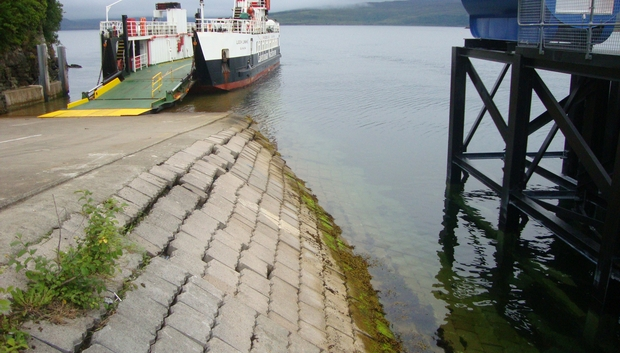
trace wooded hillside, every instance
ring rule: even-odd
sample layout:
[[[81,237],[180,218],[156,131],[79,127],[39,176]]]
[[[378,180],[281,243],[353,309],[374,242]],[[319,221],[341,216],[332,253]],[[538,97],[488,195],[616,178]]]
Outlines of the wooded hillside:
[[[275,19],[284,25],[408,25],[431,26],[468,26],[468,16],[460,0],[403,0],[397,1],[374,2],[344,7],[333,7],[321,9],[307,9],[278,12],[271,12],[270,17]],[[101,19],[81,20],[74,20],[64,19],[62,25],[62,30],[69,30],[98,29]],[[188,20],[193,21],[193,17]]]
[[[280,24],[287,25],[409,25],[432,26],[468,26],[468,16],[460,0],[406,0],[402,1],[374,2],[343,8],[309,9],[271,13],[270,17],[276,19]]]
[[[2,0],[0,3],[0,30],[2,34],[2,39],[0,42],[0,55],[10,49],[14,49],[26,45],[35,44],[40,44],[40,36],[42,35],[48,44],[54,43],[58,40],[56,32],[60,29],[60,25],[62,20],[62,4],[55,0],[26,0],[10,1]]]
[[[37,61],[37,44],[47,43],[48,47],[50,75],[54,80],[57,73],[57,64],[54,49],[52,45],[57,43],[57,35],[62,19],[62,4],[56,0],[0,0],[0,33],[2,33],[0,41],[0,93],[4,91],[34,84],[38,81],[39,73]],[[0,101],[0,114],[4,112],[4,102]],[[4,95],[0,95],[0,100],[4,99]]]

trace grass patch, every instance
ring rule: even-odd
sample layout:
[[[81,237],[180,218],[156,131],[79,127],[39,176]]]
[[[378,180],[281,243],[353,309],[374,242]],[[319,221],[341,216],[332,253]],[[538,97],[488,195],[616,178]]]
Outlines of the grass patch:
[[[123,239],[115,217],[122,209],[122,205],[117,204],[113,199],[106,200],[102,204],[96,205],[91,192],[84,190],[76,192],[80,195],[79,200],[82,204],[82,213],[88,221],[84,230],[85,236],[77,239],[75,246],[71,246],[65,251],[61,250],[62,233],[59,231],[59,240],[55,258],[51,259],[43,255],[36,255],[37,249],[17,235],[17,240],[11,244],[19,249],[16,254],[10,257],[8,264],[18,272],[23,271],[29,282],[26,289],[14,288],[0,288],[0,293],[10,293],[12,300],[0,299],[0,353],[18,351],[27,348],[28,334],[20,330],[23,323],[30,319],[39,320],[47,320],[56,324],[62,323],[64,319],[76,317],[91,309],[98,309],[103,303],[102,292],[106,289],[104,279],[113,275],[117,269],[116,261],[123,253]]]

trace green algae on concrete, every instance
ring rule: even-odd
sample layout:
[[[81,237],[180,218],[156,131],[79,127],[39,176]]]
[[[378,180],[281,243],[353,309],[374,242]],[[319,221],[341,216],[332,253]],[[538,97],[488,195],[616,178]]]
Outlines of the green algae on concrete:
[[[403,350],[401,341],[394,335],[386,318],[377,294],[370,281],[372,277],[368,270],[369,264],[364,257],[354,254],[353,249],[341,236],[342,232],[335,222],[332,216],[319,205],[318,200],[304,182],[291,173],[285,172],[287,181],[300,197],[300,201],[316,216],[318,229],[321,235],[320,242],[330,249],[331,255],[345,276],[349,308],[355,323],[362,332],[358,334],[357,339],[363,342],[367,352],[399,352]],[[278,154],[276,147],[263,135],[257,132],[254,139],[272,153]]]
[[[342,231],[335,223],[333,217],[329,214],[318,204],[318,200],[306,186],[304,182],[292,174],[286,174],[288,181],[298,193],[302,202],[316,215],[317,225],[324,245],[329,248],[332,256],[344,275],[345,276],[349,306],[354,322],[361,331],[357,338],[363,341],[367,352],[402,352],[402,344],[392,331],[376,292],[370,281],[372,277],[368,270],[369,264],[365,258],[353,252],[353,246],[348,245],[346,241],[341,237]]]
[[[392,332],[376,292],[371,283],[371,276],[368,270],[369,265],[365,258],[353,252],[353,248],[341,237],[342,231],[335,223],[333,217],[326,212],[318,203],[317,199],[310,192],[301,181],[297,180],[298,189],[305,204],[316,213],[320,232],[324,243],[330,250],[333,257],[342,270],[345,276],[348,293],[349,305],[355,324],[365,333],[357,337],[364,342],[366,349],[370,352],[398,352],[402,351],[401,343]]]

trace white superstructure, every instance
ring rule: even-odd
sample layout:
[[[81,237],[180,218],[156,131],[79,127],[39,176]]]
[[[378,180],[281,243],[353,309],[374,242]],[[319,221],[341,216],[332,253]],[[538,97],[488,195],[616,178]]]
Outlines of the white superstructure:
[[[192,42],[191,38],[195,25],[187,21],[187,11],[180,8],[180,3],[157,3],[151,21],[143,17],[139,19],[127,18],[127,32],[129,60],[129,67],[132,72],[148,66],[190,57],[193,55]],[[102,21],[100,25],[100,32],[105,38],[116,37],[122,38],[124,34],[122,21]],[[123,61],[118,64],[125,66],[125,44],[120,40],[115,49],[118,59]]]

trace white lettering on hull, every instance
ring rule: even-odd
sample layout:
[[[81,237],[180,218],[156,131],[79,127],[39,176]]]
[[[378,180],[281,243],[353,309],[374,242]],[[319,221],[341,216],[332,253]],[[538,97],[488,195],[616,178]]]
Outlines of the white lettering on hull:
[[[258,59],[258,63],[260,63],[269,59],[276,56],[277,55],[277,51],[274,49],[273,49],[266,52],[259,54]]]

